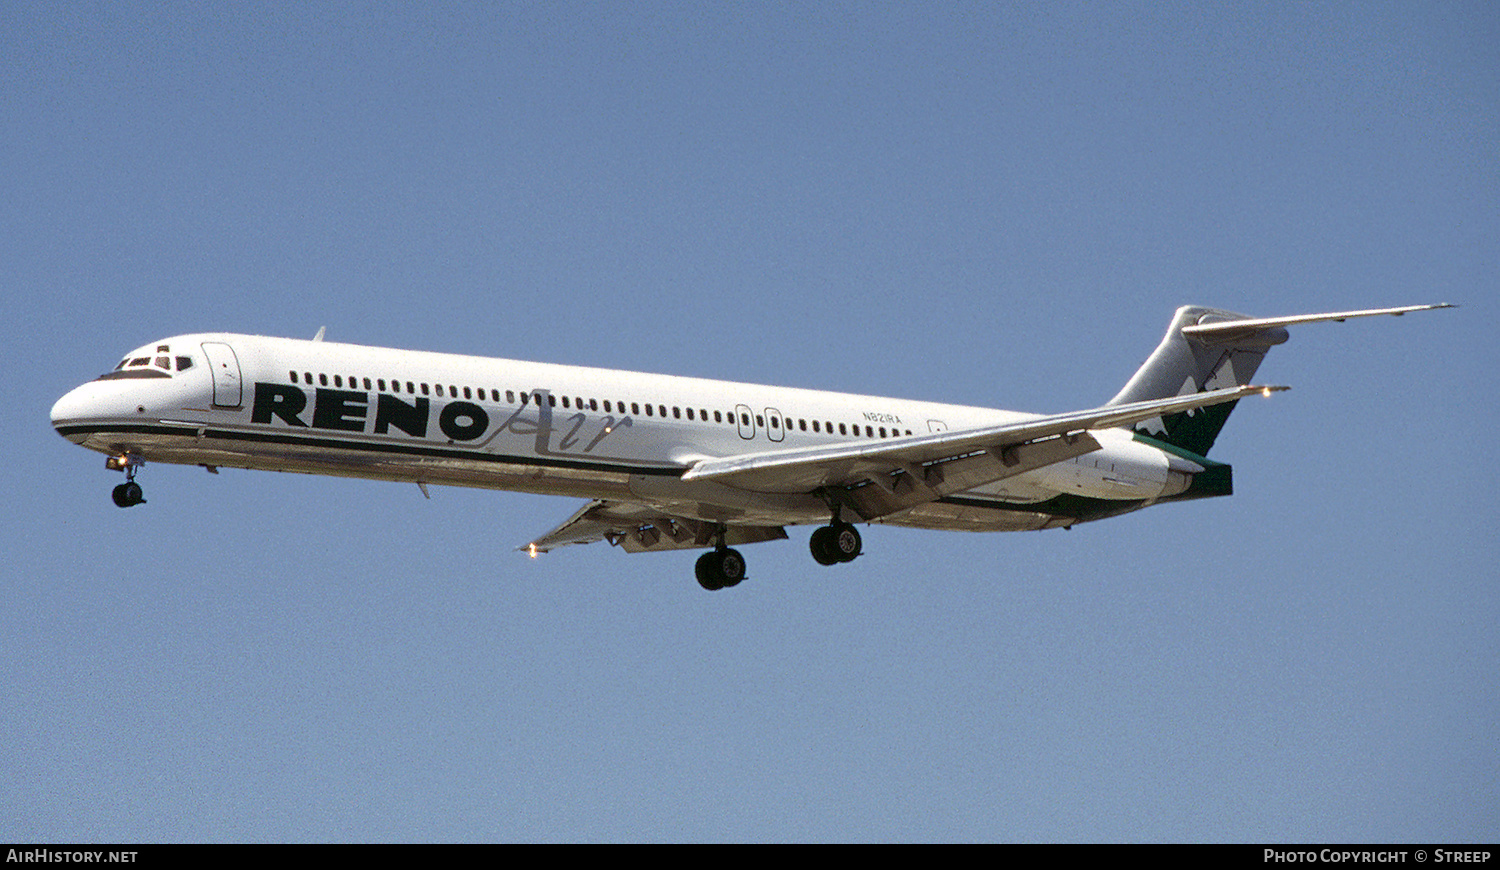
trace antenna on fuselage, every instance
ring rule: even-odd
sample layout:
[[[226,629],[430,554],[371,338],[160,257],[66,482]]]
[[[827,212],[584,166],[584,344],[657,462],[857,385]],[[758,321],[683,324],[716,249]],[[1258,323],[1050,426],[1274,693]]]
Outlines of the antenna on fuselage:
[[[324,340],[324,336],[326,331],[326,326],[320,326],[320,327],[315,335],[312,340],[320,342]]]

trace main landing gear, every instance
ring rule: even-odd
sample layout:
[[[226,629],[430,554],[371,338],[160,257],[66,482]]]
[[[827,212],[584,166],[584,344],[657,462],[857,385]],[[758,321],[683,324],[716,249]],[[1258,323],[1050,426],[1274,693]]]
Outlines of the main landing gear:
[[[144,465],[144,458],[137,454],[132,453],[108,457],[106,467],[112,470],[123,470],[127,478],[126,482],[115,487],[112,492],[112,499],[118,507],[125,508],[144,503],[143,490],[134,480],[138,469]]]
[[[720,526],[715,537],[715,549],[700,556],[695,565],[695,575],[700,585],[706,590],[713,591],[733,587],[743,580],[746,574],[746,564],[742,555],[736,550],[729,548],[725,545],[725,528]]]
[[[824,566],[850,562],[862,553],[862,539],[855,526],[841,520],[842,505],[835,499],[830,496],[829,500],[832,516],[829,525],[818,529],[813,532],[810,539],[810,549],[815,561]]]
[[[822,565],[827,566],[852,561],[862,553],[862,539],[856,528],[852,525],[836,519],[828,526],[820,527],[812,533],[810,540],[810,550],[815,560]]]
[[[746,562],[738,551],[725,546],[725,531],[721,526],[715,537],[715,548],[699,557],[695,566],[695,575],[700,585],[706,590],[715,591],[735,586],[746,577]],[[862,552],[862,537],[852,524],[841,521],[836,510],[830,525],[816,529],[811,535],[810,546],[813,557],[818,563],[826,566],[854,561]]]
[[[746,574],[746,564],[742,555],[734,549],[724,548],[710,551],[702,555],[697,561],[695,568],[696,579],[705,590],[713,591],[733,587],[743,580]]]

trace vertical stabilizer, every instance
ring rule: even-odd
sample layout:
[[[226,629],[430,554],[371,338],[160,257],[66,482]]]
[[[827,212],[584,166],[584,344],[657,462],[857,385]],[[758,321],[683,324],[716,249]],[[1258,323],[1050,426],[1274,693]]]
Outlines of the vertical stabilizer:
[[[1212,308],[1185,306],[1177,310],[1163,340],[1116,397],[1109,401],[1110,405],[1165,398],[1248,384],[1270,347],[1287,341],[1287,331],[1279,325],[1247,329],[1236,335],[1222,331],[1189,336],[1183,328],[1251,320],[1248,316]],[[1201,456],[1208,452],[1236,403],[1232,402],[1144,421],[1133,426],[1134,431]]]
[[[1189,306],[1178,308],[1162,342],[1109,405],[1164,398],[1248,384],[1269,349],[1288,340],[1287,326],[1388,315],[1399,317],[1407,313],[1457,307],[1447,303],[1430,304],[1266,318],[1256,318],[1217,309]],[[1232,402],[1144,421],[1133,426],[1135,431],[1202,457],[1211,447],[1236,403]]]

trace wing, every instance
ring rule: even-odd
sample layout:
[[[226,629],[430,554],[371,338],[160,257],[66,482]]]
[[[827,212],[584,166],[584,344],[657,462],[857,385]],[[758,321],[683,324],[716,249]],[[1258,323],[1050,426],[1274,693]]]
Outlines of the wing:
[[[700,461],[682,475],[684,482],[710,481],[738,488],[774,493],[803,493],[873,482],[843,499],[866,520],[1100,449],[1100,444],[1086,430],[1129,425],[1141,420],[1287,389],[1283,387],[1247,386],[1048,416],[983,428],[771,452]],[[561,546],[605,540],[630,552],[713,547],[717,524],[670,514],[648,505],[595,499],[555,528],[518,549],[541,553]],[[784,528],[778,525],[726,525],[725,545],[738,545],[787,538]]]
[[[1162,415],[1234,401],[1247,396],[1289,389],[1281,386],[1245,386],[1085,410],[981,428],[753,454],[700,461],[683,474],[683,481],[712,480],[735,487],[772,492],[809,492],[819,487],[857,484],[874,474],[902,472],[930,480],[955,470],[945,466],[980,453],[986,455],[1001,467],[985,479],[968,483],[965,489],[1086,453],[1100,447],[1085,430],[1124,426]],[[1027,453],[1038,456],[1035,461],[1026,461]],[[1088,449],[1060,449],[1082,446]]]
[[[536,554],[561,546],[605,540],[630,552],[704,548],[714,546],[715,525],[698,520],[669,515],[648,506],[617,501],[595,500],[587,504],[553,530],[518,548]],[[725,528],[725,544],[731,546],[787,538],[786,530],[779,526],[735,526]]]

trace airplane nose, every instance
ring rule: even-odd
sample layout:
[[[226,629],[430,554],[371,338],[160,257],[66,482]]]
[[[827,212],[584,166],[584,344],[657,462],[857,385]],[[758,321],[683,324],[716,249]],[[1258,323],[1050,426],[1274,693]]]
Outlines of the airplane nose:
[[[96,381],[86,383],[68,392],[55,402],[51,410],[51,422],[63,437],[72,439],[72,434],[67,427],[102,419],[123,417],[136,410],[135,397],[122,390],[116,385]]]
[[[78,419],[83,416],[84,398],[84,387],[79,387],[70,391],[57,400],[52,407],[50,415],[51,421],[55,428],[68,422]]]
[[[71,424],[84,419],[90,416],[90,385],[86,384],[70,391],[57,400],[52,407],[50,415],[53,427],[61,436],[75,443],[81,443],[82,435],[76,436],[66,428]]]

